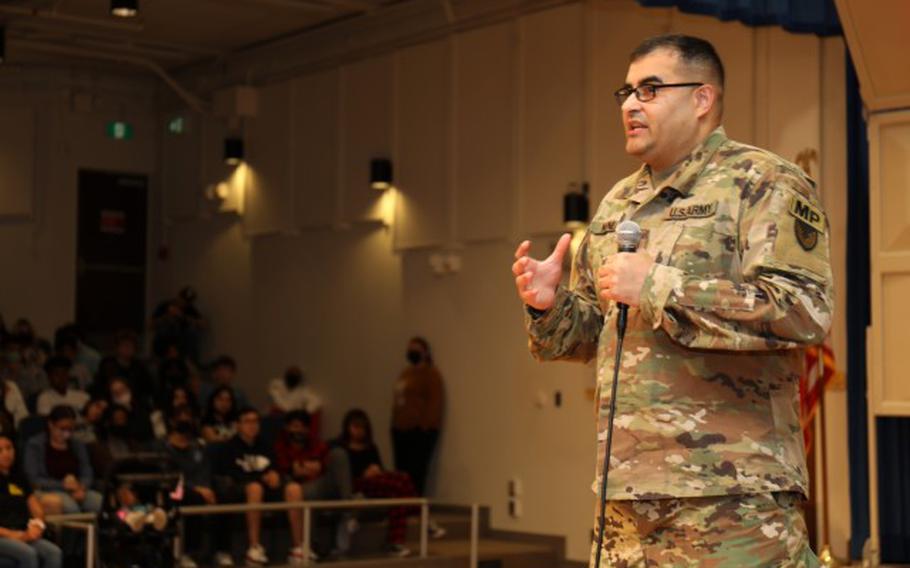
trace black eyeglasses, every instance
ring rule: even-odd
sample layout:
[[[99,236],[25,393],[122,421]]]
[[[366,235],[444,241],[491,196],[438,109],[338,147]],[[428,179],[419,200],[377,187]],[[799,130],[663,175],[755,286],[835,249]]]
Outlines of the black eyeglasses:
[[[637,99],[641,102],[647,102],[655,98],[659,89],[674,87],[696,87],[704,85],[704,83],[698,82],[687,82],[685,83],[666,84],[654,83],[646,83],[633,88],[628,86],[619,89],[615,91],[614,96],[618,105],[622,106],[629,96],[634,93]]]

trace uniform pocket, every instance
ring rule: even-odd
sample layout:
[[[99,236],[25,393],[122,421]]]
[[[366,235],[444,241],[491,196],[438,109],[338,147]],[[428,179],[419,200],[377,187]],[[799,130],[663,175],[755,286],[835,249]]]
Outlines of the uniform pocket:
[[[704,277],[721,277],[730,275],[736,258],[736,237],[721,230],[713,223],[707,222],[682,223],[677,230],[678,234],[670,252],[667,264],[679,268],[688,273]]]

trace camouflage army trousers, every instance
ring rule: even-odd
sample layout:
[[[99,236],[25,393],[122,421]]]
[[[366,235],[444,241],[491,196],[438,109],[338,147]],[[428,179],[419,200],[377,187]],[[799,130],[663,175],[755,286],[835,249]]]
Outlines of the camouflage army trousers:
[[[796,493],[777,493],[696,498],[643,500],[637,501],[611,501],[607,504],[605,536],[600,568],[700,567],[717,568],[777,567],[814,568],[821,565],[809,546],[808,535],[801,508],[802,497]],[[590,567],[595,568],[596,540],[590,558]]]

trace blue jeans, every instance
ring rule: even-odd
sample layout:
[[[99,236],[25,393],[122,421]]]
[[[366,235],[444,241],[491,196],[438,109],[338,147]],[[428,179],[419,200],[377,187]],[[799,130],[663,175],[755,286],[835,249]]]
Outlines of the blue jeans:
[[[60,568],[62,564],[62,553],[60,548],[48,540],[40,539],[27,543],[12,539],[0,537],[0,559],[12,559],[19,568]]]
[[[101,494],[94,490],[86,490],[84,500],[80,503],[67,493],[62,491],[45,491],[45,493],[57,495],[62,500],[62,510],[63,514],[72,514],[84,512],[99,512],[101,509],[103,498]]]

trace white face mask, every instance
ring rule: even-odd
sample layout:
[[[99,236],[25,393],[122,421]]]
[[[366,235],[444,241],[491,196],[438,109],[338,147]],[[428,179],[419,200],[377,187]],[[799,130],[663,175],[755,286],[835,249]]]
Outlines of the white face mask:
[[[62,430],[60,433],[60,437],[62,441],[68,441],[72,436],[73,432],[68,430]]]
[[[131,393],[124,393],[114,398],[114,402],[119,405],[129,407],[131,403]]]

